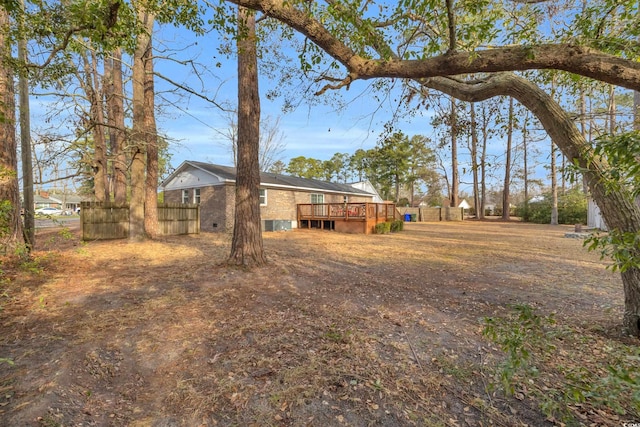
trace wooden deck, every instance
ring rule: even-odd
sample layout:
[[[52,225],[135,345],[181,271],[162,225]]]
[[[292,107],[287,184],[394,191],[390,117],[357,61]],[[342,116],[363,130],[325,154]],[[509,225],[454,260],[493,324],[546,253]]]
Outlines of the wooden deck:
[[[394,203],[330,203],[326,204],[298,204],[297,208],[298,228],[314,228],[335,230],[340,232],[353,233],[362,233],[367,234],[372,233],[376,224],[382,222],[395,220],[396,216],[396,207]]]

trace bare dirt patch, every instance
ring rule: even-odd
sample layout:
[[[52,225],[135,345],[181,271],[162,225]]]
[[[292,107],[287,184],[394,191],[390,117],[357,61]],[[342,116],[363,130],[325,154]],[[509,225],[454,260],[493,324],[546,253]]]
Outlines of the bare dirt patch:
[[[460,223],[410,223],[403,232],[390,235],[350,235],[313,230],[263,234],[269,265],[249,272],[222,265],[230,249],[230,236],[215,234],[173,237],[151,242],[79,242],[77,232],[50,231],[40,235],[36,261],[26,265],[6,265],[0,316],[0,358],[10,358],[14,364],[0,363],[0,426],[272,426],[532,425],[550,424],[535,398],[521,391],[513,398],[491,388],[494,367],[503,355],[482,334],[484,316],[503,316],[511,304],[527,303],[545,314],[555,313],[558,323],[579,333],[593,349],[629,340],[618,333],[623,299],[620,277],[606,270],[596,254],[586,253],[580,240],[563,237],[568,228],[513,223],[468,221]],[[573,408],[584,425],[620,425],[625,418],[613,411]],[[571,361],[572,341],[557,351]]]

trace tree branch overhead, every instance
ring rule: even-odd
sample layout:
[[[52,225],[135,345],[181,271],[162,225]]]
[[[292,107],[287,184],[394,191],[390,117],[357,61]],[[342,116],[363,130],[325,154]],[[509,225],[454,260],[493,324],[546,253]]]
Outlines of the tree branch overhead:
[[[308,38],[330,55],[345,66],[348,71],[359,79],[386,78],[422,78],[451,75],[541,69],[554,69],[569,72],[633,90],[640,90],[640,63],[600,51],[589,47],[565,43],[499,47],[468,52],[452,51],[435,56],[412,60],[392,59],[369,59],[357,54],[342,40],[327,30],[323,25],[307,12],[296,8],[289,2],[281,0],[227,0],[232,3],[260,11],[292,27]]]

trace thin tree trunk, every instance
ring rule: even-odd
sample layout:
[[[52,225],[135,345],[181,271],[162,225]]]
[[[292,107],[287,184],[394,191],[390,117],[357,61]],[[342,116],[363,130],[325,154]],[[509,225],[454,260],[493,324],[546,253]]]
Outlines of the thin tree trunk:
[[[565,195],[567,190],[566,185],[566,173],[565,175],[566,167],[566,158],[565,156],[561,154],[561,170],[560,168],[561,174],[560,173],[561,179],[561,190],[560,194]]]
[[[19,100],[20,122],[21,152],[22,168],[23,214],[24,224],[24,238],[27,248],[31,249],[35,243],[34,192],[33,170],[31,148],[31,138],[29,92],[29,83],[26,70],[22,70],[19,74]],[[18,42],[18,54],[20,62],[26,65],[27,61],[27,42],[24,38],[20,38]]]
[[[504,181],[503,185],[502,216],[503,220],[510,220],[510,193],[511,171],[511,162],[512,148],[514,124],[514,101],[512,97],[509,100],[508,124],[507,135],[507,143],[506,152]]]
[[[156,238],[158,233],[158,202],[157,198],[158,178],[158,139],[155,118],[154,85],[152,41],[150,38],[148,49],[144,59],[144,102],[145,112],[144,123],[146,139],[147,155],[147,161],[145,189],[145,215],[144,222],[146,235],[152,238]]]
[[[395,202],[398,203],[399,202],[400,192],[400,179],[398,174],[397,171],[396,172],[394,175],[394,180],[395,198]]]
[[[23,242],[22,223],[20,216],[20,194],[18,181],[17,160],[17,144],[15,130],[15,108],[13,78],[13,70],[3,53],[0,57],[0,198],[0,230],[4,230],[0,234],[0,250],[11,251]],[[9,20],[8,14],[4,8],[0,8],[0,47],[5,53],[12,51],[9,42],[5,36],[8,32]]]
[[[112,53],[112,57],[108,59],[110,75],[109,81],[110,85],[107,100],[109,132],[109,137],[112,160],[112,170],[113,176],[112,183],[114,202],[119,205],[126,204],[126,168],[127,170],[125,145],[124,98],[121,49],[117,48]]]
[[[551,212],[550,225],[558,225],[558,198],[557,177],[556,154],[556,146],[553,140],[551,142],[550,162],[551,178],[551,191],[552,201]],[[552,79],[551,88],[551,97],[554,98],[555,96],[556,79],[556,75],[554,74]]]
[[[611,85],[610,88],[608,105],[609,127],[609,132],[611,135],[615,135],[617,126],[616,119],[616,110],[617,110],[616,106],[615,93],[615,86]]]
[[[452,165],[451,184],[450,203],[450,207],[457,207],[459,204],[459,182],[458,167],[457,144],[457,136],[458,130],[456,105],[455,100],[451,97],[451,112],[450,116],[451,124],[451,147]]]
[[[471,153],[473,188],[474,209],[476,218],[483,218],[479,215],[480,203],[479,185],[478,176],[478,168],[479,168],[477,155],[478,147],[477,123],[476,119],[475,104],[471,102],[470,107],[471,131],[471,145],[470,149]]]
[[[409,187],[410,191],[410,206],[413,207],[414,205],[414,198],[415,186],[415,182],[413,179],[410,183]],[[343,181],[346,182],[346,181],[347,180]]]
[[[231,252],[228,260],[229,264],[248,266],[258,266],[266,263],[262,241],[259,196],[260,175],[259,164],[260,100],[258,88],[257,45],[255,30],[255,13],[240,6],[238,14],[238,33],[244,36],[238,40],[238,127],[236,190],[235,219]]]
[[[487,172],[486,174],[487,162],[486,164],[487,146],[489,137],[489,133],[488,127],[489,123],[489,119],[488,115],[484,106],[483,107],[483,122],[482,131],[483,135],[482,146],[482,150],[480,159],[481,175],[481,196],[480,214],[479,219],[485,219],[486,195],[486,178]]]
[[[587,132],[587,104],[585,87],[582,83],[580,86],[580,96],[579,100],[580,112],[580,131],[582,135],[585,140],[589,141],[590,139]],[[582,176],[583,191],[585,195],[589,195],[589,190],[585,179]],[[591,120],[589,124],[591,127]]]
[[[635,91],[634,94],[634,130],[639,131],[640,131],[640,91]]]

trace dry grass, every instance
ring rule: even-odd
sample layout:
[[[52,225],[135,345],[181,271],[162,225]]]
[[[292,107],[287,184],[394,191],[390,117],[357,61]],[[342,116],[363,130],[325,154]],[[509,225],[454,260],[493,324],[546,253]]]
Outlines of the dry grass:
[[[616,333],[623,299],[619,277],[605,270],[595,254],[586,253],[579,240],[563,238],[568,228],[494,222],[412,223],[400,234],[363,236],[308,230],[263,235],[270,265],[249,272],[221,265],[229,252],[229,236],[210,234],[136,243],[123,241],[82,243],[53,234],[41,238],[46,250],[37,253],[42,272],[9,267],[0,316],[0,356],[12,359],[16,365],[0,364],[0,424],[10,426],[35,425],[224,426],[430,425],[541,425],[547,422],[534,397],[518,399],[489,391],[493,370],[501,354],[482,335],[482,316],[502,316],[510,304],[525,302],[538,308],[542,314],[555,313],[560,323],[604,346],[625,340]],[[620,425],[620,419],[605,411],[584,420],[602,425]],[[592,356],[588,363],[604,363]]]

